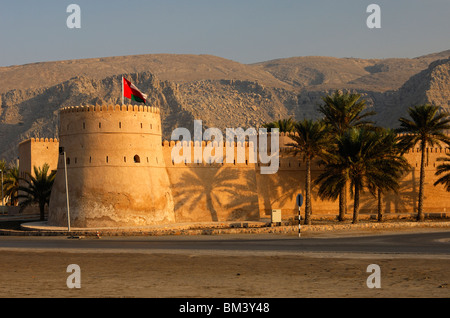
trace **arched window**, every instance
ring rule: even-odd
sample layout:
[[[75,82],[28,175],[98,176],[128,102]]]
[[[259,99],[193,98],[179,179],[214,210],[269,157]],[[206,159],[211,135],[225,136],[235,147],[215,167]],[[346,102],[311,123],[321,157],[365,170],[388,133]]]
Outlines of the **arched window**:
[[[134,162],[136,163],[140,163],[140,157],[137,155],[135,155],[134,158]]]
[[[70,158],[67,157],[66,160],[66,164],[69,165],[70,165]]]
[[[121,122],[119,122],[119,128],[121,128]]]

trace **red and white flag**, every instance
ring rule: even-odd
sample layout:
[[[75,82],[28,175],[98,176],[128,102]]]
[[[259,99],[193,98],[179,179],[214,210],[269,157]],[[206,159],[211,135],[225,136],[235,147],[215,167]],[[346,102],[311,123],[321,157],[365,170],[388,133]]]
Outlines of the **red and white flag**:
[[[131,100],[137,101],[138,102],[145,103],[147,98],[147,95],[143,93],[133,84],[129,81],[123,77],[122,78],[122,105],[123,103],[123,97],[125,97]]]

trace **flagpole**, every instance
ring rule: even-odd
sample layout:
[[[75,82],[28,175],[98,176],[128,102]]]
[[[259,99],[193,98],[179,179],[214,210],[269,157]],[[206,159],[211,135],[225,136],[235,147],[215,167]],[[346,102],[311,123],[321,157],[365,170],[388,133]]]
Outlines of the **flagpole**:
[[[123,75],[122,78],[122,83],[121,81],[122,89],[122,97],[121,95],[122,101],[122,107],[124,104],[124,86]]]

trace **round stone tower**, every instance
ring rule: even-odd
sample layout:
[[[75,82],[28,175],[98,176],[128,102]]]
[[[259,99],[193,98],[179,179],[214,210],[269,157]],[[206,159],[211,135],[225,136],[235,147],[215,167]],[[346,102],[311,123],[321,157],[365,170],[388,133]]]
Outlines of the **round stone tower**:
[[[86,106],[64,108],[60,110],[60,124],[59,131],[60,145],[66,153],[71,227],[132,227],[175,222],[174,205],[168,176],[163,158],[160,113],[158,108],[145,106],[118,105]],[[50,199],[48,225],[67,226],[67,212],[64,165],[64,156],[59,155],[58,170]]]

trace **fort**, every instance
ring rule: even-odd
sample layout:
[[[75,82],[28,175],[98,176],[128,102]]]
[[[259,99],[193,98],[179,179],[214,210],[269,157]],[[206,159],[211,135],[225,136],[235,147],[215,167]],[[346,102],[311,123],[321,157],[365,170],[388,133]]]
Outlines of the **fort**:
[[[287,134],[280,133],[280,154],[278,171],[273,174],[260,174],[263,163],[248,160],[253,144],[245,142],[245,160],[224,160],[220,163],[203,161],[192,157],[190,161],[175,163],[171,156],[175,141],[162,140],[160,111],[157,107],[125,105],[93,105],[62,108],[60,112],[59,139],[32,139],[19,143],[20,173],[30,172],[33,165],[40,166],[46,161],[57,173],[50,200],[48,225],[67,226],[66,194],[63,156],[59,155],[58,147],[63,147],[66,154],[66,159],[71,225],[75,227],[137,227],[151,225],[189,222],[242,221],[252,221],[270,217],[272,209],[281,209],[283,219],[293,218],[298,212],[295,201],[297,193],[304,193],[305,165],[287,144],[292,141]],[[405,155],[412,167],[401,181],[400,191],[396,193],[386,193],[383,198],[383,210],[389,214],[416,213],[419,181],[420,153],[418,149],[413,149]],[[438,158],[450,152],[449,148],[428,148],[426,154],[426,170],[424,211],[428,213],[448,213],[450,208],[450,197],[443,186],[433,186]],[[313,188],[312,201],[312,216],[338,216],[338,202],[320,200]],[[361,215],[376,213],[377,199],[366,192],[361,199]],[[323,168],[314,163],[312,167],[312,177],[318,175]],[[352,200],[348,197],[348,214],[352,211]],[[201,142],[201,148],[207,147],[209,143]]]

